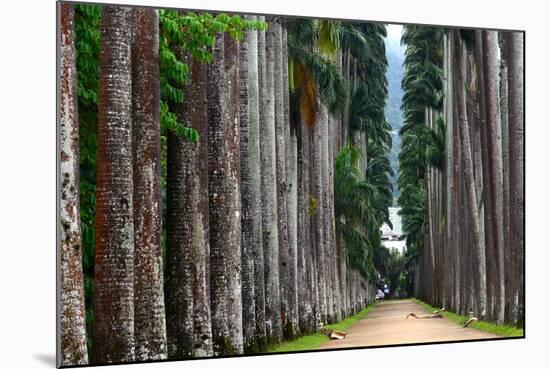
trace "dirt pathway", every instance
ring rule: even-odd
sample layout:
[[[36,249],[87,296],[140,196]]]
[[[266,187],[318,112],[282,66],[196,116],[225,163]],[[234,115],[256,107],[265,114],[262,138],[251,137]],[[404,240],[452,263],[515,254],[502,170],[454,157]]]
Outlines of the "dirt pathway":
[[[403,344],[429,342],[468,340],[494,338],[502,338],[496,335],[469,328],[464,328],[446,319],[423,319],[405,318],[409,313],[424,314],[428,313],[423,307],[411,300],[392,300],[377,303],[372,311],[364,318],[348,329],[346,338],[342,340],[333,340],[321,346],[320,349],[326,349]]]

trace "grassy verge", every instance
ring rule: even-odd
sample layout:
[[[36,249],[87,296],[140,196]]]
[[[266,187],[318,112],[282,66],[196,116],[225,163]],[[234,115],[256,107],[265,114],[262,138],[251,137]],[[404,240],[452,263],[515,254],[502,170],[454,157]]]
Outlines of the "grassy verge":
[[[493,323],[482,321],[478,321],[471,324],[468,326],[476,329],[494,334],[505,337],[522,337],[524,334],[524,330],[513,326],[505,325],[498,325]],[[445,318],[458,324],[463,325],[468,319],[468,317],[460,315],[447,311],[440,312]],[[438,310],[438,308],[432,306],[422,301],[417,299],[412,300],[418,303],[428,311],[431,313],[436,310]]]
[[[289,352],[316,349],[329,340],[328,336],[319,333],[300,337],[293,340],[274,345],[269,348],[267,352]],[[329,329],[343,331],[344,331],[364,317],[372,310],[374,304],[371,304],[357,314],[349,317],[337,323],[325,326]]]

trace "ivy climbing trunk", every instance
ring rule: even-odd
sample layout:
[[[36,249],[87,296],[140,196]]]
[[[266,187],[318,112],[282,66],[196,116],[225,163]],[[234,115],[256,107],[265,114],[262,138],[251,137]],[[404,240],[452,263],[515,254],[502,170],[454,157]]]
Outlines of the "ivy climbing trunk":
[[[106,6],[102,8],[101,37],[99,104],[97,169],[95,267],[93,305],[94,310],[93,337],[94,346],[93,363],[98,364],[133,361],[135,357],[134,306],[134,234],[133,211],[132,130],[132,84],[131,61],[131,8],[126,7]]]
[[[60,174],[61,182],[60,186],[61,196],[59,205],[60,213],[60,267],[58,277],[58,285],[60,289],[60,315],[58,331],[58,365],[88,365],[88,355],[86,343],[86,328],[82,258],[82,247],[80,221],[79,180],[79,132],[76,83],[76,61],[74,23],[74,9],[72,4],[63,3],[58,5],[60,25],[59,43],[60,47],[59,55],[60,75],[59,85],[60,93],[59,129],[60,135]]]

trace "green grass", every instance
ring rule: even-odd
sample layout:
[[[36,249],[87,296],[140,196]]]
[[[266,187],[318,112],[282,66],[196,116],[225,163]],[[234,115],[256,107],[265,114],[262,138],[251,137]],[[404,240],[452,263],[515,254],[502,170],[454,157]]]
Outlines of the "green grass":
[[[481,331],[492,333],[500,336],[507,337],[524,337],[524,331],[522,328],[518,328],[514,326],[504,325],[498,325],[493,323],[482,321],[478,321],[470,324],[469,327],[477,329]],[[463,325],[468,320],[468,316],[459,315],[448,311],[444,311],[439,313],[447,319],[454,322],[459,325]],[[430,313],[439,309],[420,300],[412,298],[412,300],[418,303]]]
[[[303,336],[293,340],[274,345],[268,348],[267,352],[290,352],[308,350],[316,349],[324,343],[329,341],[329,338],[323,334],[318,333],[311,335]],[[326,328],[334,330],[344,331],[364,317],[372,310],[374,304],[371,304],[355,315],[349,317],[337,323],[325,326]]]

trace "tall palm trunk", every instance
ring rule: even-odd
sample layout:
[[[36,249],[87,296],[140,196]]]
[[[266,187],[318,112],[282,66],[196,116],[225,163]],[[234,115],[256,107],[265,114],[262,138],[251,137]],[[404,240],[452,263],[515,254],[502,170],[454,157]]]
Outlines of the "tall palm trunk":
[[[297,163],[297,142],[296,125],[291,126],[290,115],[290,106],[288,44],[288,38],[286,24],[282,28],[283,33],[282,46],[283,58],[282,62],[283,68],[283,103],[286,150],[286,166],[287,190],[286,194],[287,202],[289,244],[289,262],[288,267],[289,271],[288,284],[288,302],[287,319],[290,321],[292,329],[291,336],[295,336],[299,334],[298,313],[298,288],[297,277],[298,271],[297,258],[298,240],[297,215],[298,211],[297,188],[298,184]]]
[[[225,106],[224,111],[226,115],[225,140],[224,145],[226,149],[227,180],[227,210],[225,222],[229,223],[229,231],[226,235],[226,240],[230,242],[227,256],[229,260],[228,267],[228,278],[229,297],[228,311],[230,336],[235,354],[243,354],[242,296],[241,287],[241,266],[242,261],[241,254],[241,214],[240,185],[240,152],[239,147],[240,143],[239,120],[239,42],[231,37],[225,37],[224,41],[225,82]]]
[[[209,240],[208,235],[208,215],[207,131],[206,84],[206,65],[191,58],[189,54],[184,52],[179,55],[190,67],[189,83],[185,87],[185,102],[175,107],[180,121],[184,121],[199,132],[199,141],[195,144],[173,134],[168,136],[167,224],[167,278],[166,289],[168,341],[169,358],[178,358],[211,356],[213,353],[209,293],[207,278]]]
[[[266,36],[264,31],[256,31],[249,34],[249,47],[250,55],[249,60],[250,118],[251,152],[252,157],[253,183],[252,190],[255,191],[253,206],[254,246],[255,310],[256,334],[258,350],[262,351],[266,346],[265,286],[264,253],[264,213],[264,198],[262,177],[265,172],[261,151],[262,137],[262,125],[265,125],[266,119],[266,73],[265,40]],[[259,16],[257,21],[264,21],[265,17]]]
[[[520,328],[524,323],[524,290],[520,283],[524,280],[524,263],[523,259],[525,242],[524,237],[524,107],[523,103],[524,89],[524,60],[523,56],[524,34],[517,32],[505,32],[505,57],[508,68],[508,114],[510,166],[509,170],[510,194],[510,251],[512,262],[511,272],[515,274],[515,283],[509,287],[510,292],[514,294],[518,305],[512,315]]]
[[[445,166],[445,185],[450,190],[446,192],[445,215],[445,245],[445,254],[449,255],[445,258],[446,282],[445,306],[454,306],[453,284],[454,280],[452,272],[452,261],[450,249],[453,244],[453,229],[452,225],[453,221],[453,197],[456,190],[453,178],[453,137],[454,125],[452,103],[453,99],[452,92],[452,61],[450,36],[447,32],[444,37],[444,43],[445,47],[444,56],[444,69],[445,77],[444,81],[445,85],[444,95],[445,99],[444,103],[446,128],[445,135],[445,153],[446,157]]]
[[[327,322],[327,293],[325,267],[325,235],[323,231],[324,212],[323,203],[324,198],[323,191],[323,143],[323,131],[324,121],[328,119],[326,115],[326,109],[321,109],[313,130],[313,138],[310,142],[313,162],[312,173],[312,189],[314,206],[312,219],[313,223],[314,239],[313,243],[316,255],[316,272],[317,276],[316,285],[319,291],[318,296],[318,313],[322,322]]]
[[[484,318],[486,310],[486,290],[484,250],[483,246],[480,241],[479,216],[475,190],[475,184],[470,139],[468,129],[467,115],[465,103],[465,90],[463,70],[462,66],[464,58],[463,55],[464,52],[460,37],[459,30],[452,30],[455,52],[454,58],[456,75],[456,79],[454,79],[454,89],[456,102],[458,110],[458,120],[462,150],[464,170],[464,178],[468,215],[471,221],[470,224],[472,228],[471,235],[473,243],[474,265],[474,279],[478,303],[478,314]]]
[[[207,66],[201,61],[193,60],[190,70],[190,82],[186,88],[187,98],[184,107],[187,114],[186,121],[199,133],[199,141],[194,144],[186,141],[185,146],[187,156],[184,161],[190,165],[192,174],[186,180],[187,190],[190,194],[186,216],[193,228],[188,230],[192,236],[191,251],[192,290],[193,300],[193,356],[198,357],[207,357],[213,355],[213,349],[211,319],[209,278],[208,274],[209,266],[209,209],[208,186],[208,117],[206,103],[207,99]]]
[[[329,127],[333,124],[332,116],[330,118],[327,107],[320,108],[327,111],[322,114],[326,114],[326,118],[323,122],[322,131],[322,166],[323,174],[322,178],[323,192],[323,228],[325,244],[325,255],[326,265],[325,263],[327,290],[327,309],[328,321],[332,323],[336,321],[336,308],[335,297],[337,289],[336,284],[336,277],[335,268],[336,264],[335,249],[335,244],[332,229],[334,209],[331,193],[331,183],[330,178],[332,174],[331,168],[332,166],[332,158],[330,141],[332,137]]]
[[[482,163],[485,163],[482,168],[483,178],[483,200],[481,212],[483,215],[483,219],[479,218],[484,227],[485,235],[487,282],[487,316],[492,318],[492,310],[493,302],[495,258],[494,255],[494,241],[492,203],[492,197],[489,193],[490,189],[489,152],[487,140],[488,140],[487,125],[487,115],[486,111],[487,107],[485,90],[486,86],[485,80],[484,57],[483,50],[482,31],[475,31],[475,56],[478,99],[479,112],[478,116],[480,128],[482,148],[481,152],[482,156]]]
[[[312,277],[313,273],[313,259],[311,256],[310,191],[309,138],[308,128],[301,122],[297,99],[293,99],[292,112],[291,118],[297,129],[297,144],[298,200],[298,204],[297,227],[300,231],[297,236],[298,249],[297,250],[297,264],[298,274],[297,279],[298,287],[298,302],[299,324],[300,332],[306,334],[314,331],[315,327],[315,319],[312,302],[314,292],[313,290],[314,282]]]
[[[259,191],[254,194],[258,197],[253,198],[252,180],[259,181],[259,173],[256,173],[257,177],[253,179],[251,168],[252,164],[251,151],[250,124],[249,87],[248,71],[249,63],[248,59],[249,53],[248,36],[240,42],[239,59],[239,79],[240,145],[240,165],[241,196],[242,252],[242,292],[243,314],[242,312],[244,351],[250,351],[254,348],[255,340],[255,309],[254,286],[254,233],[252,207],[254,202],[258,203],[259,195]],[[251,33],[256,31],[248,31]]]
[[[505,270],[506,301],[505,304],[505,323],[513,323],[513,308],[516,304],[515,299],[516,294],[511,287],[514,283],[515,276],[510,272],[513,268],[511,257],[511,245],[509,241],[510,235],[510,202],[509,179],[509,142],[508,119],[508,76],[507,67],[505,59],[504,50],[501,50],[500,79],[500,101],[501,123],[502,145],[502,166],[503,188],[503,232],[504,248]]]
[[[180,359],[192,356],[193,348],[192,332],[193,328],[193,309],[192,272],[191,254],[189,249],[192,244],[192,235],[190,231],[193,227],[188,211],[193,189],[187,190],[186,183],[191,165],[187,162],[190,149],[187,149],[185,139],[170,131],[167,142],[167,204],[166,289],[166,303],[168,354],[171,359]]]
[[[93,338],[94,342],[94,363],[128,362],[135,360],[134,307],[134,233],[133,208],[132,133],[131,16],[132,9],[126,7],[104,6],[102,10],[100,67],[101,71],[99,105],[96,205],[96,223]]]
[[[230,247],[229,243],[230,223],[226,218],[235,214],[229,214],[229,191],[228,186],[230,186],[227,159],[228,124],[224,102],[226,98],[225,91],[224,34],[216,34],[213,50],[213,61],[207,68],[208,124],[208,165],[210,252],[210,285],[212,324],[213,347],[215,355],[227,355],[234,354],[234,346],[230,337],[229,318],[229,257]]]
[[[275,76],[274,69],[276,61],[275,56],[276,32],[277,28],[271,19],[268,24],[269,28],[266,35],[266,63],[265,76],[266,82],[265,105],[266,109],[265,120],[260,122],[262,177],[262,226],[264,249],[265,287],[266,333],[269,341],[276,342],[282,340],[282,325],[280,313],[279,258],[279,244],[277,200],[276,143],[276,121]]]
[[[63,3],[58,5],[60,14],[60,65],[61,69],[60,80],[60,107],[59,118],[60,140],[60,159],[61,197],[59,205],[60,211],[60,268],[58,278],[60,289],[60,317],[58,331],[60,336],[58,340],[59,364],[64,365],[88,365],[88,356],[86,344],[86,331],[81,237],[80,222],[79,179],[79,156],[78,146],[79,127],[77,113],[76,71],[76,58],[74,34],[74,9],[72,4]]]
[[[240,185],[240,152],[239,147],[240,143],[239,120],[239,42],[231,37],[225,37],[224,43],[225,57],[225,99],[226,129],[225,138],[227,174],[227,195],[228,205],[225,222],[229,223],[230,231],[226,236],[229,246],[227,257],[229,258],[228,269],[228,278],[229,298],[228,311],[230,336],[235,354],[243,354],[243,341],[241,275],[242,266],[241,249],[241,214]],[[231,215],[228,219],[227,214]]]
[[[280,19],[277,18],[270,22],[270,27],[274,36],[274,82],[275,116],[276,156],[277,205],[278,219],[279,256],[280,300],[280,313],[282,320],[284,337],[289,339],[292,335],[292,323],[287,317],[289,306],[289,279],[290,273],[288,227],[287,194],[286,161],[286,145],[285,122],[284,112],[283,71],[282,29]]]
[[[159,59],[159,22],[158,13],[155,9],[135,8],[133,12],[135,31],[132,52],[134,69],[133,74],[133,117],[134,195],[135,279],[135,326],[136,360],[162,360],[167,358],[166,325],[163,281],[163,266],[161,240],[161,217],[160,110]]]
[[[483,31],[484,67],[486,72],[485,87],[487,107],[487,129],[489,145],[489,160],[488,164],[491,169],[490,178],[490,186],[491,190],[489,193],[492,198],[493,227],[495,259],[495,290],[494,305],[495,319],[497,323],[502,324],[504,320],[505,290],[504,279],[504,250],[503,227],[503,198],[502,157],[499,97],[498,39],[497,41],[497,31]]]
[[[328,128],[328,157],[327,166],[328,182],[327,186],[329,206],[328,209],[328,232],[330,243],[330,249],[331,273],[333,293],[333,313],[335,321],[339,321],[342,319],[341,298],[341,287],[339,269],[340,271],[337,243],[336,245],[335,222],[334,195],[334,164],[336,139],[335,134],[337,123],[336,118],[331,117]]]

